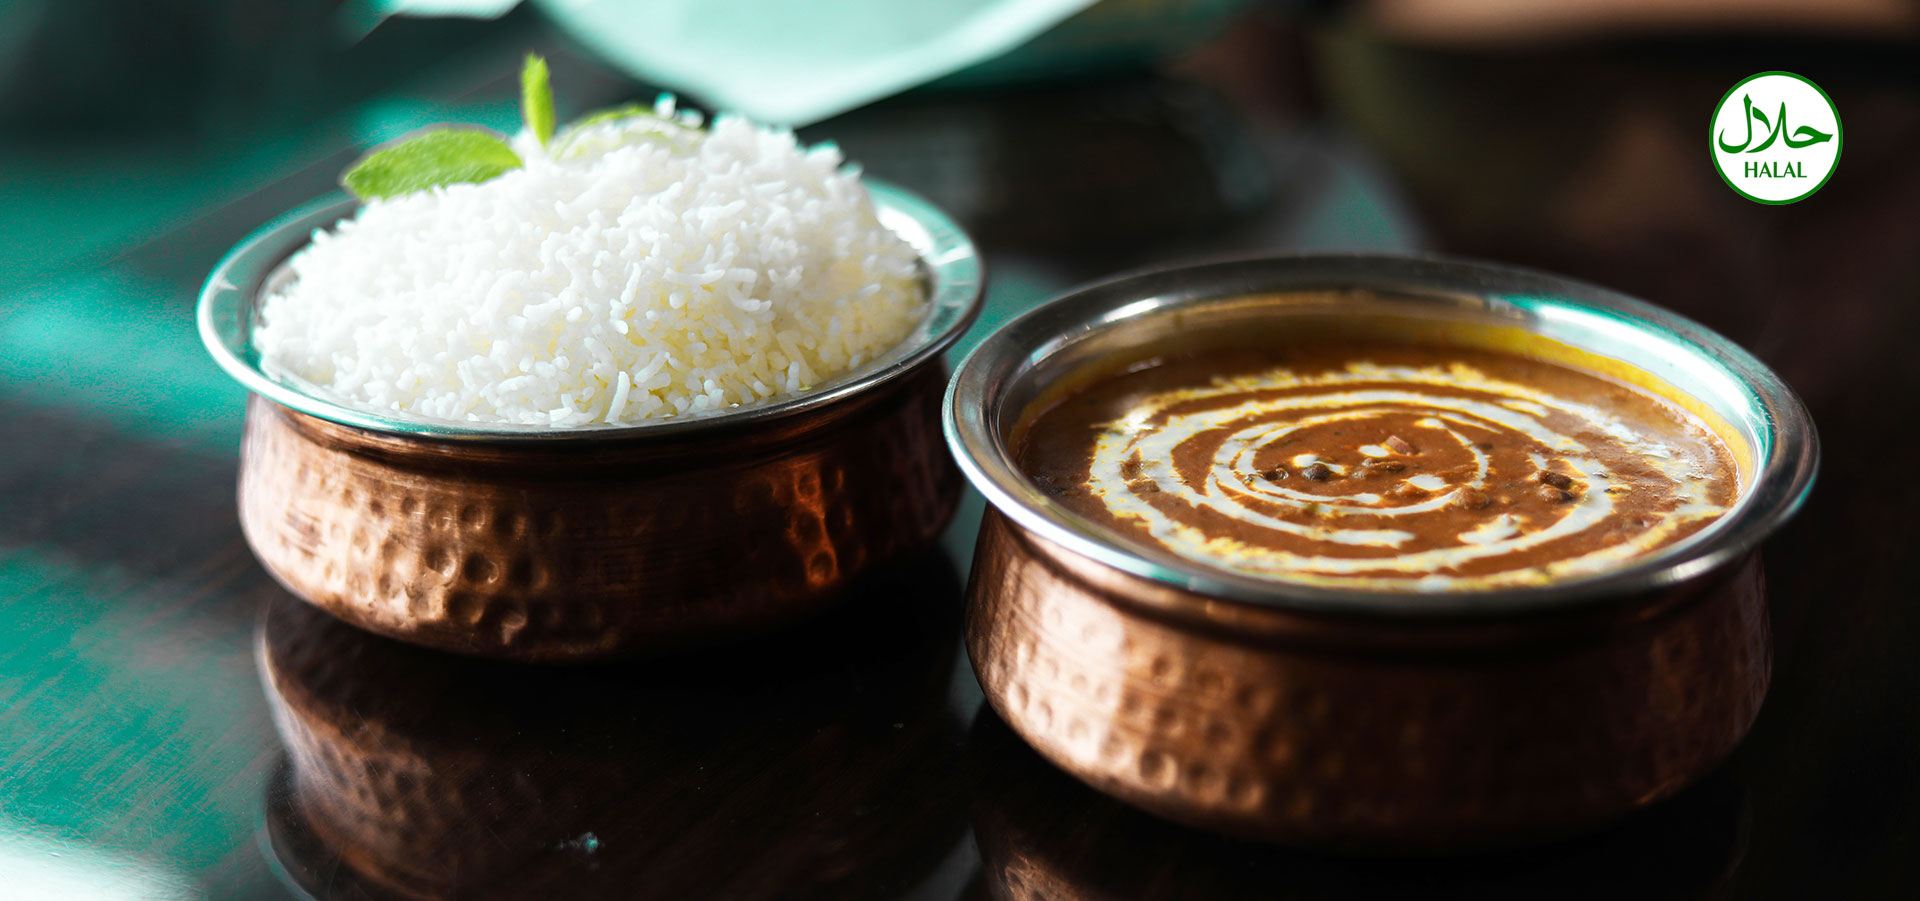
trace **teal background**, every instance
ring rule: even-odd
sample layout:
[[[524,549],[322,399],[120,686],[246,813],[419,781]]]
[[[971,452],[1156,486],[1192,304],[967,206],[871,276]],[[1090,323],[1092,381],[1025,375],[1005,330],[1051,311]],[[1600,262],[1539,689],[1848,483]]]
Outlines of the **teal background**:
[[[230,244],[277,213],[324,192],[354,151],[429,123],[456,119],[511,129],[518,121],[514,95],[503,82],[531,41],[548,40],[525,15],[492,23],[396,22],[355,44],[330,16],[333,4],[184,2],[165,20],[129,5],[81,2],[0,4],[0,206],[0,420],[12,465],[0,479],[0,816],[0,898],[286,897],[259,845],[264,785],[281,753],[256,676],[251,642],[257,604],[272,590],[233,528],[231,479],[245,394],[210,362],[193,330],[192,305],[201,279]],[[181,42],[169,49],[130,51],[159,37]]]

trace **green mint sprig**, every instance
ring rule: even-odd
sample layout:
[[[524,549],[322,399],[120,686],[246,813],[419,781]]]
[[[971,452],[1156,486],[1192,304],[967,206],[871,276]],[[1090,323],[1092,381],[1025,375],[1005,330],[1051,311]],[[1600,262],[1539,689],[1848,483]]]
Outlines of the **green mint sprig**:
[[[524,60],[521,76],[521,100],[522,116],[525,127],[544,148],[550,142],[555,130],[555,109],[548,65],[542,57],[529,52]]]
[[[506,137],[488,129],[471,126],[438,125],[418,130],[377,148],[355,161],[341,176],[341,185],[363,202],[405,194],[451,184],[483,182],[525,165]],[[651,108],[633,103],[587,114],[559,130],[557,144],[555,106],[548,65],[542,57],[529,52],[521,70],[521,110],[524,127],[543,147],[554,146],[554,155],[565,160],[600,153],[631,140],[663,140],[672,135],[698,132],[688,126],[659,117]],[[643,120],[638,134],[584,141],[585,129],[626,120]]]
[[[577,118],[567,126],[567,130],[571,131],[641,116],[656,117],[652,106],[636,103],[629,103],[592,112]]]
[[[701,129],[684,118],[662,113],[656,105],[626,104],[585,114],[571,122],[554,137],[549,152],[555,159],[570,160],[601,155],[617,148],[639,144],[656,144],[683,151],[697,145],[702,133]]]
[[[342,176],[341,185],[362,201],[397,196],[448,184],[484,182],[525,164],[500,135],[485,129],[436,126],[409,134],[358,159]]]

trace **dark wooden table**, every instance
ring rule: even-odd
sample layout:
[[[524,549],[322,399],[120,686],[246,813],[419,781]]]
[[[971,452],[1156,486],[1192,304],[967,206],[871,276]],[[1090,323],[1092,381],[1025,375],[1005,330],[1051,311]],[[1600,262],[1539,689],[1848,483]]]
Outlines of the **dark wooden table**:
[[[341,159],[326,159],[111,260],[59,273],[0,299],[0,752],[0,897],[377,897],[397,893],[542,897],[1275,898],[1879,898],[1912,896],[1920,884],[1920,599],[1914,575],[1920,429],[1920,78],[1911,49],[1865,45],[1649,43],[1487,54],[1399,49],[1354,33],[1253,29],[1171,77],[992,96],[942,94],[899,99],[816,127],[880,174],[930,194],[976,228],[994,278],[983,330],[1076,280],[1195,253],[1267,249],[1437,250],[1551,268],[1666,304],[1735,338],[1778,369],[1812,406],[1827,455],[1811,504],[1767,549],[1778,653],[1773,691],[1748,742],[1705,783],[1597,835],[1525,851],[1443,860],[1332,858],[1216,839],[1154,820],[1096,795],[1041,762],[981,706],[956,630],[978,498],[971,498],[939,550],[873,580],[839,614],[723,651],[600,668],[530,669],[448,658],[356,632],[294,602],[257,568],[235,525],[233,490],[241,397],[199,352],[190,317],[198,282],[222,249],[276,213],[325,190]],[[1845,158],[1821,193],[1787,208],[1751,204],[1719,183],[1701,139],[1713,104],[1738,78],[1765,69],[1797,70],[1829,90],[1846,124]],[[286,734],[295,754],[330,754],[333,769],[365,774],[331,787],[332,827],[313,829],[289,790]],[[555,79],[611,95],[619,80],[563,55]],[[469,90],[506,98],[511,84],[488,80]]]

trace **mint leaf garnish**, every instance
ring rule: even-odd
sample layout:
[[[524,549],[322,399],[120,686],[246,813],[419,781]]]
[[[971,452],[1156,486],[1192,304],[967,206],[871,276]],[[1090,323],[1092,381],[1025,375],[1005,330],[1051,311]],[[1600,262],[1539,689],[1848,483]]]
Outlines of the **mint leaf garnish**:
[[[553,93],[551,88],[549,67],[543,58],[530,52],[526,57],[521,75],[521,106],[525,126],[535,137],[543,147],[549,143],[554,133],[556,122]]]
[[[396,196],[448,184],[482,182],[524,165],[503,137],[485,129],[435,127],[410,134],[373,150],[350,166],[340,179],[343,187],[363,201]]]
[[[626,104],[589,113],[568,124],[554,139],[550,153],[555,159],[570,160],[596,156],[620,147],[644,143],[660,144],[683,151],[696,144],[702,133],[695,119],[692,123],[669,115],[662,115],[654,105]]]
[[[659,118],[651,105],[632,103],[591,112],[580,117],[568,124],[568,131],[575,130],[599,124],[640,116]]]

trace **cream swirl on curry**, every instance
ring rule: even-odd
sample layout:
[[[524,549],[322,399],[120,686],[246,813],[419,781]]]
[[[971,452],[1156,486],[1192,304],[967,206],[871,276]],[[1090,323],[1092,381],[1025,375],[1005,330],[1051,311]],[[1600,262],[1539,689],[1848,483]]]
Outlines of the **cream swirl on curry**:
[[[1645,391],[1560,365],[1495,352],[1389,345],[1343,344],[1269,350],[1214,351],[1150,364],[1095,383],[1032,419],[1022,441],[1022,464],[1037,483],[1073,511],[1185,558],[1259,577],[1361,587],[1456,590],[1577,579],[1620,567],[1701,530],[1736,500],[1735,464],[1717,435],[1691,415]]]

